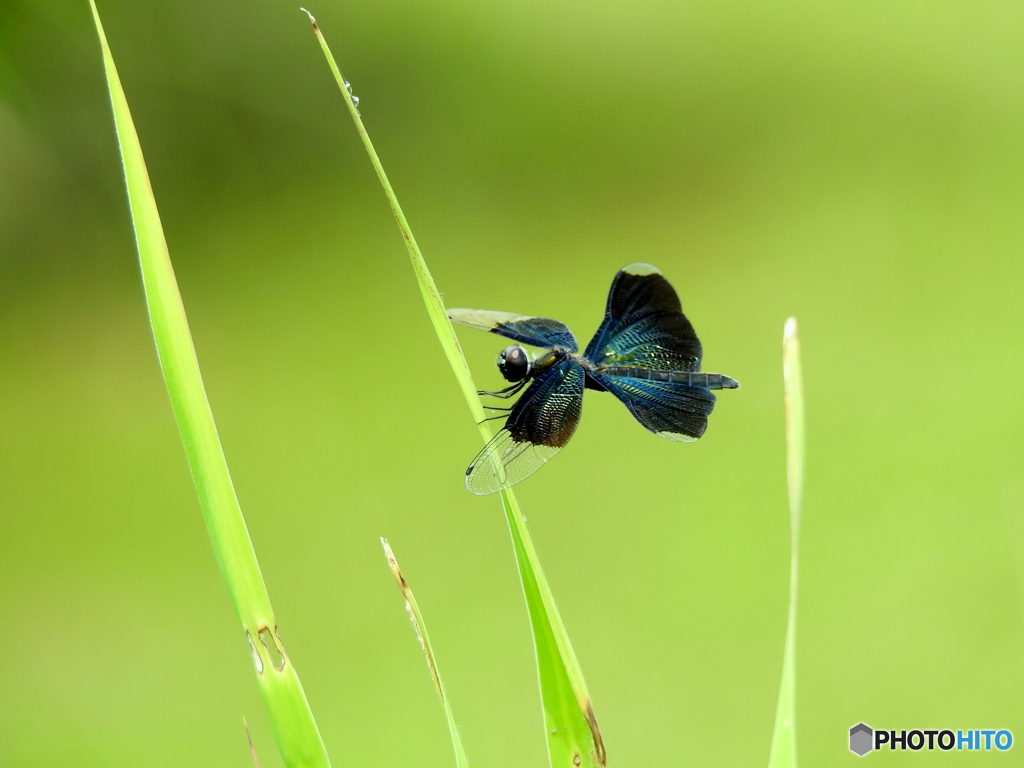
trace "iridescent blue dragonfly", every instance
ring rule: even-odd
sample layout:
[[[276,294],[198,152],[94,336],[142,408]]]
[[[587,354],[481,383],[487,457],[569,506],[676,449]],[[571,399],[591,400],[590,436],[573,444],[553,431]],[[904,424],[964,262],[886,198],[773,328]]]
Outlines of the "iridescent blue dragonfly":
[[[618,271],[611,285],[604,319],[583,354],[579,354],[577,341],[567,326],[553,319],[482,310],[450,309],[447,314],[452,321],[546,350],[534,360],[519,343],[508,347],[500,355],[496,365],[511,386],[497,392],[481,391],[477,394],[509,399],[526,388],[519,400],[509,410],[504,427],[480,452],[466,471],[466,487],[474,494],[487,495],[519,483],[559,452],[573,435],[579,423],[584,389],[607,391],[617,396],[644,427],[664,438],[689,443],[703,436],[716,399],[711,390],[739,388],[739,383],[726,375],[700,372],[702,347],[673,287],[655,266],[636,262]]]

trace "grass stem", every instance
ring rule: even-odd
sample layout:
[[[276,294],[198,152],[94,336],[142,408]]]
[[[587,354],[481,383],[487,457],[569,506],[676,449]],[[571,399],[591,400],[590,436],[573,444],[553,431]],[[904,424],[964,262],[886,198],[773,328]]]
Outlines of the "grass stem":
[[[795,720],[795,653],[798,588],[799,534],[801,521],[805,442],[804,399],[799,339],[796,318],[790,318],[785,325],[783,344],[783,362],[785,393],[787,452],[787,479],[790,516],[791,550],[789,606],[783,668],[773,739],[768,768],[797,768]]]
[[[444,709],[455,753],[457,768],[468,768],[468,760],[440,674],[422,615],[414,595],[399,566],[397,560],[387,539],[382,537],[381,542],[389,566],[403,596],[409,616],[426,659],[428,668],[437,693]]]
[[[279,750],[288,768],[330,768],[329,760],[298,677],[281,644],[277,623],[232,482],[207,397],[141,147],[94,0],[90,2],[101,47],[136,239],[148,311],[159,362],[190,467],[219,569],[245,634]]]
[[[500,493],[510,531],[533,632],[550,761],[553,768],[603,768],[605,761],[604,747],[580,666],[557,608],[514,494],[510,489]],[[433,279],[376,151],[365,128],[348,83],[344,78],[314,17],[306,11],[357,131],[382,186],[406,246],[431,321],[482,438],[486,442],[491,436],[469,367]]]

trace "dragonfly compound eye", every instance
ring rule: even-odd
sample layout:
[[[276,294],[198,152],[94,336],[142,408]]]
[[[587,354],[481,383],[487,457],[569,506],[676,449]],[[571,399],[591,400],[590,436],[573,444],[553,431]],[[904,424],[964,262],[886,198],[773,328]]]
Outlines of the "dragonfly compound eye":
[[[520,382],[528,376],[530,364],[526,351],[518,345],[514,345],[505,349],[501,354],[498,360],[498,366],[501,373],[508,382]]]

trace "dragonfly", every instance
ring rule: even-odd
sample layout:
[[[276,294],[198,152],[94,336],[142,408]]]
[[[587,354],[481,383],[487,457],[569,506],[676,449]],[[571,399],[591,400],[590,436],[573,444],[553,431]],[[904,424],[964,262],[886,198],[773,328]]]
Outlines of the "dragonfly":
[[[508,413],[490,418],[506,420],[504,426],[484,447],[466,470],[465,483],[470,492],[482,496],[506,489],[529,477],[560,451],[574,435],[580,420],[585,389],[613,393],[643,426],[661,437],[680,442],[692,442],[703,436],[716,400],[712,390],[740,388],[737,381],[723,374],[700,372],[702,347],[673,287],[656,267],[640,262],[627,265],[615,275],[609,292],[604,319],[582,354],[570,329],[558,320],[502,312],[457,308],[448,310],[448,317],[456,323],[502,336],[518,343],[503,349],[496,365],[509,386],[499,391],[480,390],[477,395],[508,399],[523,392],[511,408],[490,408]],[[531,358],[522,344],[543,349],[541,355]]]

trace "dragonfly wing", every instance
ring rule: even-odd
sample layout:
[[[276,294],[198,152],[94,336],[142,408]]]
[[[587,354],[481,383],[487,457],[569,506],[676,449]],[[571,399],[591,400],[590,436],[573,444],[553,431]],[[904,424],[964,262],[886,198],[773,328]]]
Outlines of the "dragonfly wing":
[[[575,432],[580,418],[585,378],[584,372],[580,365],[570,360],[563,360],[539,376],[516,403],[503,429],[481,450],[466,472],[466,485],[471,492],[480,496],[496,492],[516,484],[532,474],[561,450]]]
[[[513,313],[459,308],[447,309],[449,319],[463,325],[497,334],[521,343],[544,348],[563,347],[575,352],[578,348],[577,341],[567,326],[561,322],[547,318],[518,315]]]
[[[643,426],[662,437],[681,442],[692,442],[701,437],[705,430],[716,399],[713,393],[706,389],[675,382],[663,382],[631,377],[609,375],[598,372],[590,374],[606,389],[620,399]]]
[[[512,486],[534,473],[542,465],[560,451],[560,447],[538,445],[525,441],[516,441],[508,429],[502,429],[485,447],[473,461],[466,474],[466,485],[469,491],[476,495],[488,495]]]
[[[649,264],[635,263],[626,266],[616,274],[610,289],[604,320],[586,349],[585,356],[596,365],[618,365],[640,367],[655,370],[699,371],[702,349],[693,327],[683,313],[679,299],[671,285],[658,269]]]

